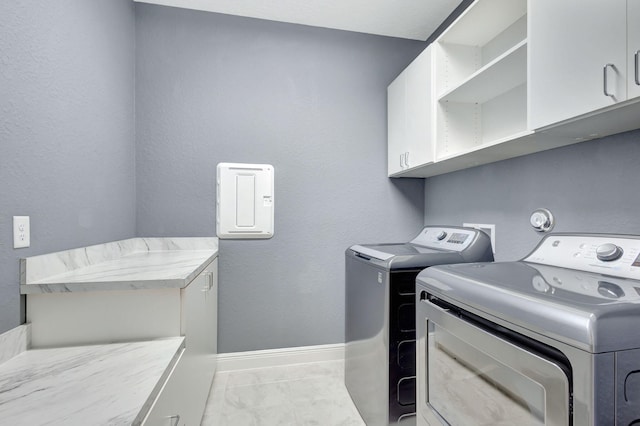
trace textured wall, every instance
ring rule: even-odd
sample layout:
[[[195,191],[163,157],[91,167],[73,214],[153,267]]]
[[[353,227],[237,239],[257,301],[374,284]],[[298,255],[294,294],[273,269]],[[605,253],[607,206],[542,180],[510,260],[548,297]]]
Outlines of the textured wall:
[[[516,260],[526,255],[541,238],[529,224],[530,214],[538,207],[548,208],[557,219],[554,232],[592,232],[640,234],[640,199],[637,195],[640,182],[638,167],[640,160],[640,130],[600,139],[439,176],[427,179],[425,186],[425,220],[426,224],[445,223],[459,224],[466,222],[496,224],[496,260]]]
[[[177,9],[136,4],[137,60],[136,108],[137,154],[137,234],[143,236],[184,235],[215,235],[215,169],[218,162],[269,163],[275,165],[275,237],[266,241],[221,241],[220,267],[219,348],[225,352],[344,342],[344,250],[353,243],[407,240],[420,230],[423,220],[423,181],[417,180],[392,181],[386,178],[386,85],[425,47],[423,43]]]
[[[135,236],[134,70],[134,8],[129,0],[0,1],[0,333],[21,323],[18,258]],[[31,219],[31,248],[13,250],[12,215],[29,215]]]

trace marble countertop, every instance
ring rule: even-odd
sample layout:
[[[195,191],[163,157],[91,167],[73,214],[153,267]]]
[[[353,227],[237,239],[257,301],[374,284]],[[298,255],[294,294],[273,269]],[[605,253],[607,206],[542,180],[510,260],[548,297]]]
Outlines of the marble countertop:
[[[136,238],[22,259],[20,265],[20,294],[89,291],[122,290],[133,290],[155,288],[184,288],[218,255],[218,238]]]
[[[177,361],[184,347],[184,336],[150,341],[60,348],[28,350],[0,365],[0,417],[2,424],[13,425],[124,425],[139,424],[145,417],[173,366]]]

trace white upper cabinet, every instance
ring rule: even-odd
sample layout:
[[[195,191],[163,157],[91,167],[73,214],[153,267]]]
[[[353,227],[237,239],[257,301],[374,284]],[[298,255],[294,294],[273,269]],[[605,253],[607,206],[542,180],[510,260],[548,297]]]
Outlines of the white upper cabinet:
[[[626,0],[597,0],[579,1],[534,0],[529,3],[529,47],[530,51],[529,74],[529,92],[530,96],[529,125],[532,129],[537,129],[611,105],[626,99],[627,54],[626,49]]]
[[[388,175],[390,176],[405,170],[404,157],[407,150],[406,133],[406,95],[405,91],[406,81],[406,69],[387,87],[388,152]]]
[[[390,84],[387,91],[388,95],[388,175],[391,176],[404,171],[433,162],[433,117],[432,104],[433,100],[432,85],[432,49],[428,47]]]
[[[628,50],[627,55],[628,65],[627,69],[628,79],[628,95],[629,99],[640,97],[640,0],[628,0],[627,5],[628,9],[627,18],[627,25],[628,33],[627,46]]]
[[[527,50],[527,4],[525,0],[480,0],[472,4],[435,42],[435,86],[437,103],[436,118],[436,160],[440,161],[459,156],[500,142],[527,134],[526,112]]]
[[[414,90],[408,77],[413,63],[389,88],[389,175],[396,177],[427,177],[640,128],[640,0],[476,0],[428,47],[432,50],[431,99],[415,99],[409,108],[408,96],[427,92]],[[428,129],[421,120],[412,128],[408,122],[426,117],[424,111],[430,112]],[[421,149],[433,156],[418,159]]]

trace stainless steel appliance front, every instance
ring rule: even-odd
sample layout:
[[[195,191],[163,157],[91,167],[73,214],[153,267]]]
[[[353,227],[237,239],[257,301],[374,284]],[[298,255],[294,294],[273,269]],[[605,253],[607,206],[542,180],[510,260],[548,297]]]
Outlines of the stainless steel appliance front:
[[[358,245],[350,247],[345,254],[346,273],[345,352],[345,383],[351,397],[365,422],[368,426],[415,425],[416,401],[416,378],[415,278],[422,269],[437,264],[493,260],[489,237],[479,230],[451,227],[425,227],[415,239],[408,243],[394,244]]]
[[[419,342],[421,358],[418,364],[418,375],[425,379],[420,381],[420,394],[428,415],[454,426],[485,425],[569,425],[570,399],[569,369],[563,363],[533,349],[524,347],[521,343],[495,332],[489,327],[422,291],[418,309],[426,333],[421,333]]]
[[[521,261],[438,266],[422,271],[416,279],[418,424],[464,426],[486,425],[619,426],[640,425],[640,267],[640,237],[596,234],[550,234],[545,237],[531,254]]]

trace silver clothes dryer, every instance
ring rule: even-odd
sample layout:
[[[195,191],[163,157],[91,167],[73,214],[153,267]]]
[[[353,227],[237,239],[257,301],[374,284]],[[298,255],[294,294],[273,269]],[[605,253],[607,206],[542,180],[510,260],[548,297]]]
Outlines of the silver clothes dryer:
[[[418,424],[462,426],[493,424],[519,424],[565,426],[640,425],[640,236],[593,234],[550,234],[522,261],[440,266],[422,271],[417,278],[416,310],[418,334]]]

